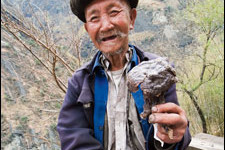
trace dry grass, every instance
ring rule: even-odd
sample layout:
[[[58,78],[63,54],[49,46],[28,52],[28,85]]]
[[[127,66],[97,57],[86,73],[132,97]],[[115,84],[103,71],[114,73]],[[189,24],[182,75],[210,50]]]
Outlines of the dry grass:
[[[224,53],[218,46],[212,45],[211,51],[209,51],[208,57],[208,61],[216,64],[222,68],[221,72],[218,77],[214,80],[206,83],[201,86],[195,93],[198,98],[198,102],[200,106],[204,113],[205,118],[207,123],[208,133],[211,134],[219,136],[224,136],[224,73],[223,75],[224,67],[223,63],[224,61]],[[181,105],[185,110],[188,118],[190,122],[190,128],[192,135],[202,132],[201,120],[200,119],[196,110],[196,109],[188,96],[182,92],[179,91],[178,94],[179,101]],[[197,62],[197,57],[191,57],[196,59],[187,60],[186,59],[184,63],[188,70],[188,78],[182,78],[185,76],[180,75],[179,79],[180,78],[184,79],[184,80],[186,84],[184,84],[190,88],[194,86],[199,80],[199,75],[201,71],[202,65],[199,60],[199,58]],[[208,78],[210,74],[208,71],[205,76],[205,78]],[[179,83],[178,85],[178,89],[179,89],[181,85]]]
[[[2,30],[2,35],[5,37],[1,40],[9,44],[10,46],[1,49],[2,55],[2,61],[7,61],[14,66],[13,68],[15,76],[2,66],[1,73],[2,73],[1,92],[1,113],[9,123],[14,131],[19,127],[25,130],[29,128],[34,129],[36,134],[37,132],[42,138],[47,134],[48,130],[52,125],[57,123],[57,120],[60,108],[63,101],[64,94],[57,86],[52,76],[28,53],[26,51],[23,46],[19,44],[11,37]],[[26,90],[26,95],[22,96],[18,88],[17,83],[20,82],[22,87]],[[23,122],[25,122],[27,127],[24,126]],[[65,80],[64,82],[67,82],[67,76]]]
[[[153,37],[154,37],[154,33],[150,31],[142,31],[144,32],[139,32],[131,34],[130,33],[129,39],[133,40],[131,41],[137,41],[135,42],[146,40],[144,39],[149,39]]]

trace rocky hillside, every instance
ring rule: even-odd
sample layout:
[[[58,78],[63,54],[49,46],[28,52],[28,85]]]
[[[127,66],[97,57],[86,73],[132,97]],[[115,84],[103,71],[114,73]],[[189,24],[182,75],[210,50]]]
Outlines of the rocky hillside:
[[[8,32],[2,26],[1,49],[1,90],[1,128],[1,149],[7,150],[18,149],[39,149],[43,150],[54,149],[60,149],[60,145],[56,129],[57,118],[63,100],[64,94],[58,87],[53,78],[45,69],[40,62],[36,59]],[[152,52],[160,55],[169,57],[170,59],[181,60],[183,56],[190,53],[190,47],[194,42],[194,38],[185,31],[180,28],[173,19],[176,11],[185,7],[185,0],[141,0],[138,8],[138,14],[135,26],[135,30],[130,33],[130,43],[134,44],[146,51]],[[59,52],[65,59],[69,61],[74,70],[78,67],[76,63],[78,57],[73,58],[77,53],[69,41],[74,38],[78,37],[80,44],[80,55],[83,63],[89,60],[96,51],[92,43],[83,29],[82,22],[78,21],[71,13],[69,7],[69,0],[58,1],[58,0],[2,0],[2,6],[10,12],[14,19],[22,16],[26,19],[22,23],[27,20],[32,20],[34,25],[41,30],[42,28],[36,18],[39,17],[39,21],[44,25],[43,29],[48,27],[52,40],[59,45]],[[64,83],[67,84],[67,80],[71,75],[65,73],[58,65],[57,70]],[[40,56],[46,57],[48,54],[44,52],[42,48],[39,47],[34,50]],[[34,48],[36,46],[34,41],[21,37]]]

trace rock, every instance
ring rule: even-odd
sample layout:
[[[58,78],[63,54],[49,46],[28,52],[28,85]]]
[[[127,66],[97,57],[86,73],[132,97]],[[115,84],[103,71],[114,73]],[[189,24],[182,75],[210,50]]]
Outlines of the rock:
[[[5,146],[4,150],[25,150],[25,148],[23,148],[22,138],[23,137],[15,134],[14,135],[12,141],[12,142]]]
[[[9,48],[10,46],[10,44],[8,42],[1,40],[1,47],[4,47]]]
[[[38,147],[36,146],[40,144],[38,143],[40,143],[38,138],[35,136],[37,136],[34,129],[29,129],[29,132],[31,136],[32,134],[30,145],[30,147]]]
[[[60,150],[61,148],[57,145],[55,144],[57,140],[56,141],[56,136],[53,130],[50,128],[49,131],[49,138],[51,142],[51,148],[55,150]]]
[[[49,150],[49,149],[46,145],[45,143],[44,143],[40,145],[40,150]]]
[[[18,92],[21,97],[25,96],[26,95],[26,91],[21,81],[20,82],[20,77],[19,77],[17,72],[15,71],[17,70],[13,62],[8,61],[4,59],[1,59],[1,63],[6,71],[11,75],[11,78],[14,78],[18,80],[13,81],[15,85],[14,87],[16,87]]]
[[[188,35],[180,33],[179,35],[178,33],[178,36],[179,48],[183,48],[188,45],[190,45],[193,41],[194,38]]]
[[[12,133],[12,135],[19,136],[23,136],[24,132],[25,131],[19,130],[13,130]]]
[[[153,18],[152,23],[155,24],[163,24],[168,22],[167,18],[164,14],[164,12],[160,11],[156,11],[154,12],[153,13]]]
[[[164,28],[163,34],[164,34],[167,39],[176,39],[177,38],[177,34],[178,30],[175,30],[173,26],[171,25],[166,25]]]
[[[164,95],[166,91],[170,88],[172,84],[176,83],[178,81],[175,70],[169,63],[167,58],[163,57],[160,57],[155,59],[141,62],[141,63],[133,68],[128,74],[127,78],[128,82],[127,81],[128,88],[131,92],[135,92],[138,91],[140,84],[140,88],[143,92],[144,100],[144,110],[142,114],[141,113],[141,117],[145,119],[151,113],[151,109],[154,105],[158,104],[163,103],[165,102]]]
[[[11,142],[10,135],[11,137],[11,125],[7,120],[4,115],[1,114],[1,150],[8,144]]]

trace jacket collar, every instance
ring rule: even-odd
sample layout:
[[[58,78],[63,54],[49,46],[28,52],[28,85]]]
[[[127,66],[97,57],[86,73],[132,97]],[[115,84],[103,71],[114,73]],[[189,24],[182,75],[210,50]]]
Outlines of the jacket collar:
[[[103,69],[103,66],[101,62],[100,61],[100,57],[102,54],[102,52],[98,51],[96,55],[95,61],[92,69],[92,74],[98,69]],[[136,50],[136,46],[135,48],[134,46],[129,44],[129,47],[133,49],[132,52],[131,64],[131,68],[137,65],[139,62]]]
[[[128,44],[130,45],[128,46],[133,48],[133,52],[131,67],[132,68],[138,64],[139,62],[146,61],[150,59],[154,59],[155,57],[159,57],[158,56],[144,52],[135,46],[130,44]],[[86,70],[89,74],[90,72],[90,76],[93,76],[96,70],[101,69],[103,69],[103,67],[100,62],[99,58],[101,54],[101,53],[102,52],[98,51],[90,62],[86,63],[84,66],[77,70]]]

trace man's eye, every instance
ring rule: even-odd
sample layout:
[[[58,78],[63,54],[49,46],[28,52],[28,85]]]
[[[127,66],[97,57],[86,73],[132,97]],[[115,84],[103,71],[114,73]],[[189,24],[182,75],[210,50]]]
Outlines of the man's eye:
[[[120,12],[117,10],[112,10],[110,13],[110,15],[114,16],[118,14]]]
[[[98,17],[96,16],[94,16],[89,19],[91,20],[89,21],[94,22],[98,20]]]

